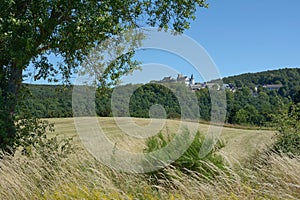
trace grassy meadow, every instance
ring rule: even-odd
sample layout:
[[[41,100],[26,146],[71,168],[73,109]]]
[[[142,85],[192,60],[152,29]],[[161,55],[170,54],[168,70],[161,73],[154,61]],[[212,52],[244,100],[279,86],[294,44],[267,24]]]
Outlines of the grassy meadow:
[[[187,175],[171,167],[165,169],[171,178],[160,180],[154,183],[149,175],[124,173],[108,168],[96,160],[88,153],[84,149],[76,132],[73,118],[48,119],[55,124],[55,132],[47,135],[62,138],[72,137],[77,150],[64,158],[56,154],[44,155],[35,154],[31,158],[20,155],[13,157],[4,154],[0,164],[0,199],[132,199],[300,199],[300,160],[296,158],[291,158],[264,151],[271,143],[275,132],[271,130],[259,130],[223,127],[221,137],[225,142],[226,146],[218,152],[224,159],[226,163],[227,173],[220,171],[219,175],[212,180],[196,172],[191,172]],[[126,136],[112,118],[98,118],[98,122],[111,141],[118,143],[119,147],[135,152],[141,152],[145,147],[145,140]],[[179,127],[179,121],[173,120],[167,120],[162,129],[163,134],[175,132]],[[205,134],[209,128],[208,124],[198,124],[191,122],[186,122],[185,126],[195,127]],[[147,119],[134,119],[135,123],[143,128],[152,123]],[[214,165],[208,163],[209,170],[219,171]],[[154,120],[154,124],[160,122]],[[127,124],[130,128],[133,124]]]
[[[246,126],[243,130],[243,127],[235,128],[227,127],[223,127],[220,137],[225,140],[226,145],[221,152],[224,156],[230,160],[234,160],[241,161],[252,156],[256,151],[261,150],[267,145],[271,145],[274,134],[274,131],[270,130],[248,129]],[[141,152],[146,146],[143,140],[127,136],[118,126],[113,118],[107,117],[99,117],[98,120],[100,126],[106,134],[109,139],[113,142],[117,142],[121,148],[128,149],[126,150]],[[73,118],[52,118],[48,120],[55,124],[55,133],[48,133],[51,135],[56,135],[62,137],[74,137],[74,141],[80,144],[80,140],[77,134]],[[180,125],[180,121],[176,120],[167,120],[162,129],[161,129],[163,133],[169,132],[173,133],[178,131]],[[150,119],[144,118],[134,118],[135,123],[140,126],[145,127],[151,123]],[[206,123],[199,123],[197,128],[201,133],[206,134],[210,126],[210,125]],[[191,122],[183,122],[183,126],[195,125],[195,123]],[[133,127],[131,124],[127,125]],[[135,130],[131,128],[132,132]]]

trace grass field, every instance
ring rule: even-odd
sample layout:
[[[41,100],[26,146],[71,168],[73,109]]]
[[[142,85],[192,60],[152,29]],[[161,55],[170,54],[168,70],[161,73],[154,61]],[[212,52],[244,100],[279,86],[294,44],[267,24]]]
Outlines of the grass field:
[[[265,130],[254,130],[224,127],[220,137],[226,141],[226,146],[219,152],[228,162],[226,173],[207,162],[208,170],[220,172],[215,178],[209,179],[201,174],[193,171],[188,174],[181,173],[175,168],[166,168],[169,179],[162,178],[155,183],[148,174],[140,174],[124,173],[110,168],[99,162],[81,148],[70,154],[65,158],[52,151],[35,154],[31,157],[19,155],[14,157],[3,155],[0,161],[0,200],[21,199],[65,200],[78,199],[96,200],[101,199],[151,200],[168,199],[224,199],[228,200],[247,199],[300,199],[300,159],[296,157],[292,159],[286,156],[282,156],[272,153],[267,153],[262,150],[271,143],[275,131]],[[86,131],[94,127],[93,120],[97,120],[99,124],[111,141],[119,143],[119,147],[135,152],[141,152],[145,146],[145,139],[125,135],[127,128],[137,136],[139,130],[147,127],[151,130],[151,121],[147,119],[134,119],[133,123],[121,118],[118,126],[113,118],[84,118],[87,123]],[[82,147],[75,126],[73,117],[63,119],[49,119],[50,123],[54,121],[56,132],[47,134],[51,137],[56,135],[60,138],[74,137],[75,144]],[[180,122],[175,120],[168,120],[164,123],[160,120],[153,120],[154,133],[157,129],[156,125],[162,126],[162,133],[173,133],[180,129]],[[183,125],[190,128],[196,128],[205,134],[210,128],[208,124],[200,124],[187,122]],[[87,131],[86,136],[91,135]]]
[[[236,128],[223,127],[220,138],[225,140],[226,144],[225,148],[222,149],[221,153],[230,161],[236,160],[240,162],[254,154],[255,152],[260,150],[272,143],[272,139],[274,135],[274,131],[270,130],[259,130]],[[128,136],[115,122],[114,118],[99,117],[98,120],[100,126],[109,139],[114,143],[117,142],[120,148],[135,152],[141,152],[145,147],[144,140]],[[55,133],[51,134],[67,137],[73,136],[75,141],[78,143],[80,142],[75,126],[73,118],[53,118],[48,121],[55,123]],[[168,132],[175,133],[178,131],[181,122],[177,120],[166,120],[166,122],[161,129],[164,133]],[[206,134],[210,126],[209,124],[198,124],[190,122],[186,122],[183,126],[193,126],[192,129],[196,127],[201,133]],[[134,118],[134,122],[141,127],[152,130],[151,127],[146,127],[151,123],[151,119]],[[129,130],[134,131],[134,125],[130,124],[125,118],[123,123],[128,123],[129,128],[124,130]],[[157,133],[157,129],[152,132]]]

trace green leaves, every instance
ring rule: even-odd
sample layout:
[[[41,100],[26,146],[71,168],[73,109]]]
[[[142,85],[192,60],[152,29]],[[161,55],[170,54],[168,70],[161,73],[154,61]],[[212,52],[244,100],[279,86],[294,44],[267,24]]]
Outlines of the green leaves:
[[[178,32],[182,32],[185,29],[189,28],[189,20],[193,18],[197,6],[202,7],[206,7],[207,5],[204,0],[190,1],[175,0],[161,1],[158,0],[154,1],[145,0],[141,1],[122,0],[94,1],[93,0],[83,1],[76,0],[71,3],[69,1],[47,0],[35,1],[25,0],[19,1],[3,0],[1,4],[0,21],[0,37],[1,41],[0,46],[1,55],[6,55],[0,61],[1,66],[11,65],[11,62],[17,62],[18,67],[25,69],[33,60],[46,52],[61,56],[69,71],[79,66],[92,47],[96,44],[100,43],[105,40],[119,34],[123,31],[146,25],[157,26],[163,29],[171,28]],[[43,61],[43,65],[37,62],[31,63],[37,68],[43,68],[36,77],[38,79],[47,77],[50,64]],[[65,73],[65,68],[56,72]]]
[[[212,178],[222,171],[225,171],[225,167],[223,159],[220,155],[217,154],[217,151],[224,147],[225,145],[224,141],[219,140],[215,146],[204,158],[201,158],[199,153],[204,140],[205,136],[198,131],[193,139],[192,143],[180,157],[176,160],[171,163],[171,167],[183,173],[189,174],[191,171],[200,173],[207,178]],[[164,135],[160,132],[158,135],[148,138],[146,142],[147,147],[145,151],[147,153],[151,152],[156,151],[164,147],[170,143],[170,141],[174,139],[174,135]],[[151,172],[150,175],[157,179],[164,178],[169,178],[167,170],[158,170],[160,171]],[[182,138],[190,138],[191,134],[187,128],[180,134],[184,134]],[[187,141],[181,140],[177,141],[179,147],[181,144],[178,143],[185,143]],[[165,157],[169,157],[166,154]]]
[[[275,117],[274,124],[276,125],[278,132],[275,144],[274,144],[273,148],[276,152],[289,154],[291,156],[299,156],[300,154],[300,105],[299,103],[291,106],[289,111],[285,112],[280,115]]]
[[[124,32],[146,24],[163,28],[171,27],[176,31],[182,32],[187,26],[189,18],[194,15],[197,6],[203,7],[206,5],[204,0],[191,1],[174,0],[163,1],[157,0],[153,1],[147,0],[108,0],[104,1],[92,0],[75,0],[71,1],[51,0],[2,0],[0,7],[0,84],[2,104],[0,106],[1,113],[0,124],[7,124],[0,129],[0,148],[6,148],[6,146],[13,146],[19,142],[18,134],[15,125],[16,105],[23,100],[21,88],[21,83],[30,64],[36,69],[33,73],[35,79],[45,79],[57,81],[53,77],[59,74],[66,83],[83,63],[89,54],[92,48]],[[135,51],[132,49],[117,55],[115,59],[102,67],[103,71],[97,78],[103,88],[115,85],[119,82],[120,77],[131,72],[137,68],[138,63],[132,59]],[[37,124],[29,121],[23,126],[28,126],[27,133],[21,135],[28,135]],[[61,63],[54,64],[49,61],[50,54],[60,58]],[[123,42],[115,46],[117,50],[122,49]],[[18,120],[30,120],[25,117]],[[144,38],[136,38],[140,40]]]

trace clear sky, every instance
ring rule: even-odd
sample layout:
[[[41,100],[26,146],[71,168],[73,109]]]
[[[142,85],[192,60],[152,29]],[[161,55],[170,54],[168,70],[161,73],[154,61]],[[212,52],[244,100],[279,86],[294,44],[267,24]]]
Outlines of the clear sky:
[[[191,23],[191,29],[185,32],[189,36],[201,44],[208,52],[215,62],[218,67],[222,77],[247,72],[253,72],[290,67],[300,67],[300,0],[294,0],[208,0],[210,5],[208,9],[199,9],[197,13],[197,19]]]
[[[277,69],[288,67],[300,67],[300,0],[216,0],[208,0],[209,9],[199,8],[196,14],[196,20],[192,21],[190,30],[183,32],[188,36],[204,47],[216,65],[222,77],[241,74],[241,73],[254,72]],[[200,75],[196,73],[188,62],[166,52],[149,50],[147,51],[138,51],[136,57],[145,64],[143,72],[136,72],[133,76],[122,79],[125,83],[132,82],[147,82],[154,79],[156,80],[160,79],[164,76],[171,76],[175,77],[177,73],[182,73],[189,76],[193,73],[196,80],[202,82],[203,80]],[[152,63],[157,63],[160,65],[150,64]]]
[[[254,72],[277,69],[289,67],[300,67],[300,0],[285,0],[287,1],[274,0],[208,0],[209,5],[208,9],[200,8],[196,14],[196,20],[192,21],[190,30],[185,31],[185,34],[193,39],[204,47],[215,63],[222,77],[241,74],[241,73]],[[176,72],[167,72],[163,70],[165,76],[169,74],[174,77],[178,72],[188,75],[194,73],[197,82],[204,80],[183,61],[177,60],[164,53],[163,56],[156,55],[156,60],[151,52],[147,57],[147,52],[138,52],[137,58],[147,63],[155,62],[170,66],[176,69]],[[141,82],[146,79],[145,73],[136,72],[134,78],[124,79],[125,83],[134,80]],[[144,69],[149,80],[155,78],[149,77],[159,71],[151,71],[148,66]],[[157,74],[156,79],[163,76]]]

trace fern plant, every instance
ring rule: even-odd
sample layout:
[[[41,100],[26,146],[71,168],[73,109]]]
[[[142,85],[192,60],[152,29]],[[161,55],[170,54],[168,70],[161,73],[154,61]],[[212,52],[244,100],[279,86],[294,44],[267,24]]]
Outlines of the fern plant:
[[[215,146],[209,152],[205,157],[201,157],[199,153],[204,140],[205,136],[198,131],[197,132],[191,144],[185,152],[176,160],[171,163],[169,167],[174,168],[180,173],[189,174],[192,172],[200,173],[204,176],[208,178],[213,178],[221,172],[226,170],[225,166],[224,161],[221,155],[217,154],[217,151],[225,146],[225,142],[222,140],[218,140]],[[145,150],[146,153],[152,152],[160,149],[166,146],[172,139],[170,135],[164,136],[161,132],[155,136],[149,138],[146,142],[147,147]],[[166,169],[162,169],[149,173],[150,176],[155,179],[167,178],[167,179],[171,178]],[[185,129],[182,134],[184,134],[184,137],[190,137],[191,135],[188,129]],[[183,141],[177,141],[180,142],[185,142]]]

